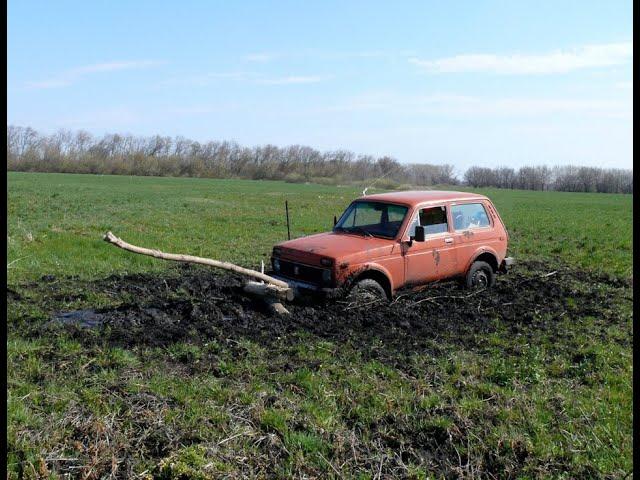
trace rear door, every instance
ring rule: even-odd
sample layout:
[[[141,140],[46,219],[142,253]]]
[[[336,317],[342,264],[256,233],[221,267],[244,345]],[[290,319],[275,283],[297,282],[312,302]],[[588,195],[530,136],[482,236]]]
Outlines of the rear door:
[[[451,221],[447,204],[421,208],[415,213],[407,232],[407,236],[414,236],[415,227],[419,224],[425,227],[425,242],[413,242],[412,246],[405,247],[405,284],[415,285],[446,278],[454,274],[457,268],[456,264],[457,260],[454,248],[454,241],[451,234]]]

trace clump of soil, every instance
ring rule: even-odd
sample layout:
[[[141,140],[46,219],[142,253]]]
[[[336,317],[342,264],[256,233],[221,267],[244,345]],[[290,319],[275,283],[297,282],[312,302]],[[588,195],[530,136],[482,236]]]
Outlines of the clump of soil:
[[[114,307],[58,314],[47,326],[54,328],[61,323],[81,337],[88,338],[79,327],[86,326],[102,330],[97,337],[118,346],[165,346],[180,341],[203,342],[216,337],[244,337],[263,343],[301,331],[339,342],[345,340],[370,345],[372,337],[382,341],[383,348],[408,353],[429,349],[435,339],[473,347],[478,333],[491,333],[496,327],[496,320],[503,320],[515,335],[534,335],[541,329],[567,335],[558,326],[562,317],[574,318],[597,317],[605,328],[614,315],[613,308],[624,290],[618,279],[598,276],[563,265],[549,266],[542,262],[528,262],[519,265],[506,275],[499,276],[495,287],[489,290],[472,292],[463,289],[455,282],[436,283],[417,291],[400,291],[392,302],[360,305],[343,300],[302,300],[286,305],[292,315],[278,316],[270,313],[263,302],[242,292],[243,278],[203,268],[182,265],[177,268],[178,274],[165,277],[142,275],[113,276],[85,286],[86,291],[107,292],[121,303]]]

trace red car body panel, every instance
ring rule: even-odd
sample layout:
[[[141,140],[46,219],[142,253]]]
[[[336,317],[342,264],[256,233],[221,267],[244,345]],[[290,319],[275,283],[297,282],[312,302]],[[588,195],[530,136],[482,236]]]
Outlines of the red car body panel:
[[[447,191],[406,191],[370,195],[354,200],[401,205],[409,208],[395,238],[378,238],[357,233],[337,232],[321,233],[280,243],[274,247],[272,262],[275,273],[289,281],[305,281],[308,285],[328,290],[342,287],[362,275],[383,275],[388,283],[387,288],[390,294],[402,287],[419,285],[431,282],[464,276],[476,259],[481,255],[498,270],[503,266],[507,251],[508,235],[503,223],[491,201],[485,196],[471,193]],[[411,241],[408,230],[420,209],[442,206],[446,211],[447,231],[427,235],[424,242]],[[452,215],[452,207],[471,203],[483,205],[490,225],[455,230]],[[319,281],[321,270],[324,275],[324,281]]]

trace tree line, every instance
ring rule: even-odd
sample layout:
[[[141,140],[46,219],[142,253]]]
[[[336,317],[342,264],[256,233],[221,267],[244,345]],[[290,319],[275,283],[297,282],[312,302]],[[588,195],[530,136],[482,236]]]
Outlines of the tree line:
[[[98,138],[85,131],[73,131],[62,130],[49,135],[43,135],[31,128],[8,125],[7,130],[7,169],[13,171],[107,174],[126,175],[261,179],[329,184],[377,181],[376,186],[390,188],[405,185],[425,186],[466,184],[473,187],[486,187],[618,193],[632,193],[632,170],[568,166],[554,167],[523,167],[517,170],[506,167],[493,168],[471,167],[459,179],[452,164],[402,164],[390,156],[357,155],[347,150],[319,151],[308,146],[294,145],[283,147],[268,145],[245,147],[233,141],[219,141],[199,142],[182,137],[154,136],[145,137],[109,133]]]
[[[589,167],[583,167],[567,165],[550,167],[546,166],[522,167],[517,170],[507,167],[488,168],[478,167],[471,167],[464,174],[464,183],[473,187],[492,187],[512,189],[569,191],[574,192],[625,193],[633,193],[633,171],[624,169]]]

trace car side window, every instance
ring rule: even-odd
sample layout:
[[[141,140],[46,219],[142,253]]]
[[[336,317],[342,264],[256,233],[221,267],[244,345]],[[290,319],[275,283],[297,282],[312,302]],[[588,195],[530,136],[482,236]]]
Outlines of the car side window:
[[[480,203],[467,204],[455,205],[451,207],[452,216],[455,230],[457,231],[490,226],[490,222],[484,205]]]
[[[409,230],[411,236],[415,235],[415,226],[420,225],[425,227],[425,235],[429,235],[447,232],[448,230],[448,224],[446,210],[444,206],[439,206],[437,207],[432,207],[420,209],[413,222]]]

